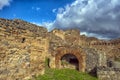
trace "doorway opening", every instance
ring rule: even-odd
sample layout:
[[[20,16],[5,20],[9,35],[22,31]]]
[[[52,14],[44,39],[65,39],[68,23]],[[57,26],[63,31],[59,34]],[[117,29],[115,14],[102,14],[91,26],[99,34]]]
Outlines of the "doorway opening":
[[[67,68],[79,70],[79,62],[76,56],[72,54],[68,54],[70,53],[63,55],[61,58],[61,68]]]

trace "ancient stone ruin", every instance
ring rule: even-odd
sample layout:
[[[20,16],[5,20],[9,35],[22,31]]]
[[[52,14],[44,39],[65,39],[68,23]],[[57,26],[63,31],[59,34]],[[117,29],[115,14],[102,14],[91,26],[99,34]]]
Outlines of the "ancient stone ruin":
[[[65,30],[54,29],[53,31],[49,32],[48,33],[47,29],[33,24],[17,19],[11,20],[4,19],[0,19],[0,80],[27,80],[41,74],[41,75],[44,74],[45,68],[45,59],[49,59],[48,67],[53,68],[57,68],[59,69],[64,68],[68,68],[75,69],[79,71],[86,72],[92,75],[97,77],[101,80],[120,80],[119,73],[120,75],[120,62],[119,64],[120,58],[120,39],[110,40],[109,41],[101,40],[91,37],[87,37],[84,35],[80,35],[80,31],[75,29]]]

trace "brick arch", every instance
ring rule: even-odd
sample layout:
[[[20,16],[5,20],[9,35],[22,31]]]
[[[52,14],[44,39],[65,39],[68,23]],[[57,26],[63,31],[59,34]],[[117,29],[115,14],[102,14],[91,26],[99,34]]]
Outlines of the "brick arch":
[[[85,70],[85,54],[82,50],[78,48],[79,49],[75,48],[65,48],[61,47],[63,48],[58,48],[57,50],[57,54],[55,56],[55,64],[56,68],[60,68],[60,64],[61,60],[62,57],[67,54],[71,54],[75,56],[77,58],[79,67],[79,71],[80,71],[84,72]]]

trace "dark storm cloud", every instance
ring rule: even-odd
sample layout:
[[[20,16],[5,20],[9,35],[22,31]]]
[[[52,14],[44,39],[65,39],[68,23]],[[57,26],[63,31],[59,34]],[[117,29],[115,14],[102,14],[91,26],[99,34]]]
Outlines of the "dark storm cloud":
[[[86,35],[91,36],[95,36],[99,38],[116,38],[120,37],[120,4],[119,0],[77,0],[72,3],[72,4],[64,6],[66,7],[64,8],[59,8],[58,11],[55,22],[47,23],[46,27],[50,30],[54,28],[65,29],[72,28],[76,28],[80,29],[81,32],[86,33]]]

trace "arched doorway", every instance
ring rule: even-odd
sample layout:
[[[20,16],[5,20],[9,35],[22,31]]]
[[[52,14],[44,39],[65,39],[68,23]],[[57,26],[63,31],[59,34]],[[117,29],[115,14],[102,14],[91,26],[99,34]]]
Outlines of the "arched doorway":
[[[65,59],[67,63],[74,67],[76,67],[74,68],[80,71],[85,72],[85,53],[79,48],[70,48],[72,47],[68,48],[70,47],[64,48],[66,47],[61,47],[56,50],[55,60],[55,64],[56,68],[63,68],[64,66],[62,64],[62,60],[65,61]],[[70,66],[65,66],[68,67]]]
[[[61,60],[61,68],[67,68],[79,70],[79,62],[76,56],[72,54],[68,53],[64,55],[63,55],[60,60]]]

